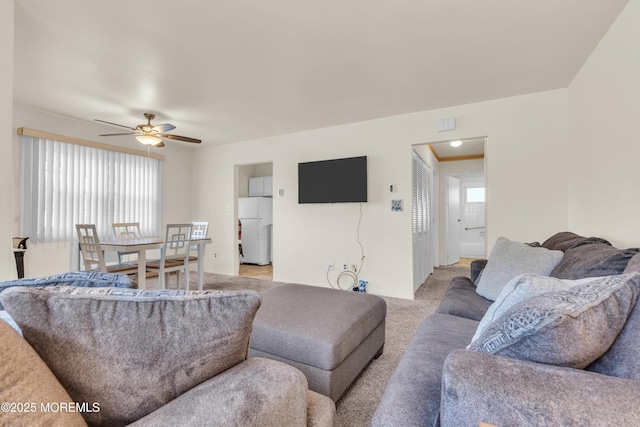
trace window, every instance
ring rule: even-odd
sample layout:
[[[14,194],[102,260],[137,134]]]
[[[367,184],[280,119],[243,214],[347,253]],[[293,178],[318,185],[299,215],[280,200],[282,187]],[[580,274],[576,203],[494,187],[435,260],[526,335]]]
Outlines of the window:
[[[22,134],[22,234],[38,242],[68,241],[77,239],[75,225],[83,223],[96,224],[98,233],[103,239],[112,235],[111,224],[115,222],[140,222],[142,234],[159,234],[161,221],[162,162],[158,159],[58,141]]]
[[[485,203],[485,187],[467,187],[466,190],[466,203]]]

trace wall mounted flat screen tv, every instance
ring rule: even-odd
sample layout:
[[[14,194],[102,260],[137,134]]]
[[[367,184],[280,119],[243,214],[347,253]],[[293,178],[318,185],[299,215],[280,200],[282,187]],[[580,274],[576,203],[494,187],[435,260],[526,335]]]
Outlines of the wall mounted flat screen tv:
[[[367,202],[367,156],[300,163],[298,165],[298,187],[300,204],[315,203],[335,203],[358,202]]]

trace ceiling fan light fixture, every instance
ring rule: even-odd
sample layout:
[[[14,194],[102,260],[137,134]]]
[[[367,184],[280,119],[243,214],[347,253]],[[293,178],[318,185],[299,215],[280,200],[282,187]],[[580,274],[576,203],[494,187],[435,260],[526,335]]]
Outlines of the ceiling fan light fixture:
[[[159,137],[151,135],[140,135],[136,136],[136,139],[143,144],[148,145],[157,145],[162,142],[162,139]]]

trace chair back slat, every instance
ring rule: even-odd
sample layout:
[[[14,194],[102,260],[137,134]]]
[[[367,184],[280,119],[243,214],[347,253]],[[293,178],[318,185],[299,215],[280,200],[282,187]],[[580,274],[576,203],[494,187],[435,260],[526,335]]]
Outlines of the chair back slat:
[[[195,239],[201,239],[206,238],[208,229],[208,222],[192,222],[193,226],[192,235],[192,240]]]
[[[166,259],[171,259],[188,258],[188,254],[190,246],[193,226],[190,222],[185,224],[167,224],[166,233],[164,241],[163,256]]]
[[[99,239],[97,233],[95,224],[77,224],[76,228],[86,270],[92,270],[96,268],[100,271],[105,272],[107,271],[106,264],[104,258],[104,253],[101,248]]]
[[[129,240],[136,239],[141,237],[140,226],[140,222],[132,222],[128,223],[113,223],[112,227],[115,239],[120,239]]]

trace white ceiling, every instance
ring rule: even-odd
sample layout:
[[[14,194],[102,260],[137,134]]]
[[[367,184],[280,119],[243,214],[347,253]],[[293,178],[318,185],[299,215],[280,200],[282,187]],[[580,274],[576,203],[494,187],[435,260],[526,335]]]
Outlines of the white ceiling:
[[[461,140],[462,144],[458,147],[450,147],[450,141],[430,144],[439,158],[453,157],[466,156],[470,156],[484,154],[485,144],[485,138],[472,138]]]
[[[97,118],[130,126],[144,122],[144,111],[156,113],[155,123],[169,122],[177,127],[172,133],[203,139],[204,144],[219,144],[310,129],[565,87],[574,76],[628,0],[321,0],[245,0],[241,1],[197,0],[120,0],[98,1],[76,0],[15,0],[15,45],[14,104],[89,121]],[[105,133],[119,129],[105,125]]]

